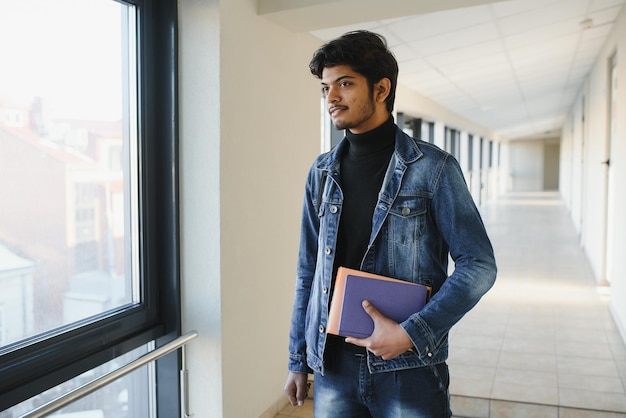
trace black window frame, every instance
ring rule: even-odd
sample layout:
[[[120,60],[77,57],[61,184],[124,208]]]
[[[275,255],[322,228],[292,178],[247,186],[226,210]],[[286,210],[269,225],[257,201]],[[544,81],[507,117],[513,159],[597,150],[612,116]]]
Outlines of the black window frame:
[[[152,341],[159,347],[181,335],[179,256],[178,116],[177,0],[119,0],[123,3],[135,6],[137,13],[137,42],[139,158],[139,266],[142,294],[140,303],[115,310],[67,328],[61,332],[57,330],[42,334],[26,341],[0,348],[0,411],[5,410],[46,390]],[[156,386],[157,412],[159,416],[174,417],[180,415],[180,392],[178,374],[180,367],[180,353],[174,352],[156,362]]]

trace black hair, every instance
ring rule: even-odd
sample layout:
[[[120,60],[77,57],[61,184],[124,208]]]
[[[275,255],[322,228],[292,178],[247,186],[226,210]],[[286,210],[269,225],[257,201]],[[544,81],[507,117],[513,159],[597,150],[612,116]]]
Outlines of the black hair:
[[[368,81],[370,92],[373,92],[374,84],[384,78],[388,78],[391,82],[390,92],[386,100],[386,108],[391,114],[394,104],[398,73],[398,65],[396,59],[388,48],[385,38],[381,35],[365,30],[360,30],[347,33],[325,44],[315,52],[309,64],[311,73],[321,79],[324,68],[340,65],[347,65],[354,71],[364,76]]]

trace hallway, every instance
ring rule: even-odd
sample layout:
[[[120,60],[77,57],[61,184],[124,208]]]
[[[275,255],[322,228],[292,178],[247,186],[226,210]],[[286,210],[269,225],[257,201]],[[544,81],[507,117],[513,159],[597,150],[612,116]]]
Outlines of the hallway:
[[[558,194],[546,192],[542,193],[505,195],[483,208],[482,214],[495,249],[499,270],[496,285],[472,311],[452,330],[450,356],[451,390],[455,415],[467,417],[611,417],[626,416],[626,350],[609,311],[607,292],[597,288],[569,216]]]
[[[450,337],[450,359],[452,406],[455,417],[480,418],[609,418],[626,417],[626,349],[609,311],[609,292],[596,286],[573,225],[557,192],[507,194],[482,208],[483,218],[493,243],[499,268],[498,278],[494,287],[483,299],[452,331]],[[279,416],[312,417],[308,401],[301,409],[286,406]]]

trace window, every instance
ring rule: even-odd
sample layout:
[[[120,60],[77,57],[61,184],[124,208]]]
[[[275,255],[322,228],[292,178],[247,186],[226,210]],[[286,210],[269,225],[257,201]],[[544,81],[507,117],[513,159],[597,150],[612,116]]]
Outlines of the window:
[[[134,357],[151,346],[160,346],[180,335],[180,316],[178,274],[176,59],[176,0],[21,0],[17,2],[0,0],[0,38],[12,41],[3,45],[0,73],[0,196],[0,315],[0,418],[9,417],[41,400],[43,393],[59,393],[64,387],[103,372],[111,364],[119,364],[122,355]],[[178,382],[167,379],[157,386],[159,416],[178,415]],[[174,353],[158,361],[154,379],[162,375],[177,375],[178,355]],[[131,389],[120,387],[109,396],[121,396],[123,409],[133,405]],[[120,416],[102,409],[98,414],[104,418]],[[146,382],[129,384],[129,388],[148,387]]]
[[[474,139],[472,134],[468,134],[468,169],[470,172],[474,169],[473,158],[474,154],[473,147],[473,143]]]
[[[6,329],[5,322],[4,308],[1,304],[0,307],[0,345],[4,345],[6,343],[5,330]]]
[[[445,147],[446,151],[450,152],[455,158],[460,159],[460,133],[458,130],[446,127],[445,130]]]
[[[435,138],[434,130],[434,122],[427,122],[422,125],[422,130],[424,138],[427,138],[427,142],[434,144],[434,136]]]

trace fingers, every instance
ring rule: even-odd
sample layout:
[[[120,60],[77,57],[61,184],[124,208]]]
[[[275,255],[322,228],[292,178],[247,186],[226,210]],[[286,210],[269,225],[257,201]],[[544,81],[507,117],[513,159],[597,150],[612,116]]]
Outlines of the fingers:
[[[284,391],[288,398],[292,406],[299,406],[303,405],[304,401],[308,394],[308,390],[310,385],[307,381],[307,374],[303,373],[294,373],[290,372],[287,381],[285,385]]]
[[[366,313],[371,317],[375,324],[378,319],[382,316],[376,308],[372,305],[370,301],[366,300],[362,300],[362,306]],[[345,342],[359,346],[367,348],[368,340],[367,338],[346,337]]]
[[[287,388],[286,387],[285,392],[291,405],[294,406],[298,405],[297,404],[296,392],[296,388],[294,385],[293,387]]]
[[[288,399],[292,406],[298,405],[297,404],[297,386],[295,383],[292,379],[288,379],[287,383],[285,385],[284,391],[288,398]]]
[[[310,387],[310,383],[306,381],[306,384],[298,386],[297,395],[296,394],[297,401],[297,405],[301,407],[304,403],[304,401],[308,395],[308,391]]]
[[[347,337],[346,339],[345,337],[345,342],[348,343],[363,347],[367,347],[367,340],[365,339],[353,337]]]
[[[362,302],[362,306],[366,313],[374,320],[381,316],[380,312],[377,310],[371,302],[367,300],[363,300]]]

